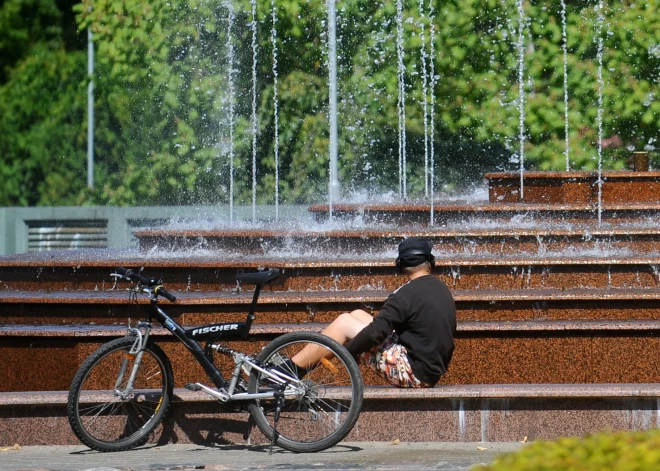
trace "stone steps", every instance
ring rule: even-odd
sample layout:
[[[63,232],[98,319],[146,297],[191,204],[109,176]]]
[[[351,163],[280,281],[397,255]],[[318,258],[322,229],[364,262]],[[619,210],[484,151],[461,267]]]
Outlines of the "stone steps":
[[[457,200],[452,202],[436,201],[433,207],[434,225],[441,227],[448,225],[482,221],[504,224],[517,220],[563,223],[595,223],[598,218],[598,204],[588,203],[564,203],[560,204],[538,203],[519,203]],[[424,226],[430,225],[431,211],[430,203],[393,204],[381,203],[349,204],[333,204],[333,217],[341,221],[351,221],[357,218],[364,224],[397,224]],[[660,203],[603,203],[601,210],[601,219],[610,223],[634,222],[659,215]],[[309,209],[317,222],[325,223],[328,219],[328,204],[311,205]]]
[[[613,258],[595,257],[538,259],[522,256],[515,257],[439,260],[435,274],[449,283],[457,302],[459,325],[456,356],[442,384],[640,382],[660,382],[654,373],[645,347],[655,344],[660,316],[657,266],[660,258],[648,257]],[[0,335],[7,360],[5,367],[13,391],[43,389],[44,371],[59,372],[50,388],[66,388],[77,367],[91,351],[110,337],[122,335],[127,318],[137,319],[141,317],[128,302],[127,290],[112,290],[109,274],[116,265],[136,266],[140,258],[105,254],[105,259],[66,260],[27,256],[1,261],[2,285],[32,289],[0,289],[3,326]],[[302,260],[286,263],[284,279],[263,292],[258,307],[253,342],[240,343],[241,348],[255,352],[273,336],[292,330],[319,330],[340,313],[359,307],[376,312],[390,291],[402,283],[402,277],[393,274],[391,261]],[[149,260],[146,275],[162,274],[168,287],[180,300],[174,304],[163,302],[164,309],[184,325],[243,320],[251,298],[250,285],[237,295],[234,275],[240,270],[256,270],[258,262],[175,259]],[[162,339],[179,363],[178,370],[186,372],[180,382],[206,377],[190,365],[190,355],[164,335]],[[364,372],[369,384],[379,384],[377,379]],[[23,353],[29,348],[31,354],[28,362]],[[496,284],[503,289],[481,288]]]
[[[510,322],[461,322],[458,326],[456,349],[450,370],[441,380],[441,385],[571,383],[660,383],[654,352],[660,349],[660,320],[632,321],[536,321]],[[65,390],[82,361],[97,347],[111,338],[125,335],[125,327],[120,325],[4,325],[0,330],[0,340],[3,356],[0,373],[4,380],[0,387],[2,391]],[[205,380],[206,376],[183,345],[161,328],[153,330],[154,339],[165,349],[173,365],[177,387],[183,387],[187,382]],[[255,355],[270,340],[282,333],[303,330],[319,331],[326,325],[322,323],[296,324],[254,324],[250,340],[231,342],[232,348]],[[385,384],[363,366],[364,381],[369,385]],[[221,356],[215,356],[219,366],[228,376],[232,363]]]
[[[457,323],[457,333],[466,335],[478,333],[509,332],[531,333],[540,332],[575,332],[584,331],[593,332],[652,331],[660,330],[660,320],[579,320],[566,321],[558,320],[533,320],[531,321],[501,321],[481,322],[467,321]],[[0,337],[69,337],[80,338],[118,337],[124,336],[126,329],[125,324],[80,324],[63,325],[57,324],[0,324]],[[276,335],[296,331],[321,331],[328,323],[312,322],[302,324],[281,322],[273,324],[253,324],[251,330],[251,336]],[[162,327],[153,327],[151,335],[162,336],[170,336],[170,332]],[[187,328],[193,328],[204,324],[182,324]]]
[[[79,290],[96,290],[104,292],[114,287],[114,281],[110,275],[116,266],[141,268],[150,276],[161,276],[170,291],[236,291],[235,275],[242,271],[252,271],[265,267],[284,269],[284,276],[266,287],[265,291],[313,291],[378,290],[393,291],[406,280],[394,270],[392,259],[355,260],[305,259],[293,260],[259,257],[237,257],[226,259],[185,257],[159,258],[129,256],[116,253],[88,252],[80,254],[60,254],[38,256],[31,254],[0,258],[0,293],[6,290],[38,290],[47,287],[52,292]],[[438,257],[434,274],[448,284],[453,290],[512,289],[570,289],[648,288],[657,289],[660,284],[660,252],[648,254],[603,254],[588,256],[578,251],[575,256],[536,256],[522,255],[501,257],[465,254],[448,258]],[[246,285],[246,292],[252,288]]]
[[[504,290],[453,290],[459,321],[586,320],[629,320],[660,319],[660,290],[650,288],[576,289],[529,289]],[[129,318],[135,319],[141,316],[135,305],[129,302],[127,291],[69,291],[63,292],[3,290],[0,294],[0,302],[3,306],[0,321],[5,324],[58,324],[62,325],[86,323],[103,324],[125,324]],[[257,309],[257,323],[288,323],[330,322],[341,313],[360,308],[373,313],[377,312],[389,293],[385,291],[365,291],[287,292],[269,291],[262,294]],[[184,325],[244,320],[253,295],[247,293],[238,294],[223,292],[173,292],[178,298],[175,304],[162,301],[164,310]],[[143,306],[149,303],[143,296],[137,300]]]
[[[368,400],[378,400],[395,398],[410,400],[420,400],[432,398],[451,399],[465,399],[474,398],[493,399],[546,397],[547,398],[570,398],[581,399],[595,397],[607,398],[627,397],[652,398],[660,400],[660,385],[652,383],[641,384],[637,383],[603,384],[540,384],[530,385],[508,384],[468,385],[439,385],[432,388],[391,388],[387,386],[365,386],[364,391],[364,398]],[[63,405],[67,403],[68,390],[58,391],[0,392],[0,407],[30,405]],[[216,403],[215,399],[202,392],[194,392],[181,388],[174,388],[173,402],[194,401]],[[337,399],[349,398],[346,388],[342,388],[331,395]]]
[[[48,402],[67,388],[78,366],[94,349],[112,337],[123,335],[126,320],[142,317],[128,306],[126,291],[110,291],[114,284],[110,274],[116,266],[143,267],[147,276],[162,276],[166,286],[180,298],[177,304],[162,303],[165,310],[187,326],[243,318],[251,297],[251,285],[236,296],[235,273],[266,267],[284,268],[285,276],[262,293],[251,340],[231,344],[239,350],[256,353],[274,336],[293,330],[319,330],[341,312],[358,307],[377,310],[387,295],[405,281],[393,268],[396,244],[404,237],[418,235],[434,239],[437,262],[435,274],[449,285],[457,300],[459,322],[454,361],[438,387],[420,392],[383,387],[381,380],[362,368],[367,388],[364,411],[349,440],[519,440],[584,434],[607,428],[632,430],[660,425],[655,352],[660,341],[660,229],[635,217],[655,217],[660,205],[609,207],[603,214],[603,228],[591,223],[569,224],[570,218],[595,217],[594,205],[510,208],[458,208],[445,228],[400,227],[408,222],[400,219],[394,229],[337,230],[321,232],[251,229],[236,231],[144,231],[138,235],[145,250],[152,246],[150,254],[89,251],[21,255],[0,260],[0,355],[0,377],[18,393],[32,398],[5,407],[0,394],[0,440],[24,443],[76,443],[67,425],[63,402]],[[241,443],[250,435],[245,414],[222,414],[208,398],[187,397],[190,401],[176,403],[164,431],[165,441],[193,441],[201,436]],[[161,329],[154,334],[173,362],[176,386],[206,378],[185,348]],[[496,222],[480,229],[464,229],[466,218],[485,216]],[[530,220],[536,218],[561,221],[554,229]],[[188,248],[198,249],[197,256],[181,252]],[[218,360],[224,372],[230,366]],[[30,393],[44,389],[52,393]]]
[[[438,386],[432,389],[406,390],[374,386],[365,388],[365,402],[358,424],[345,440],[350,441],[372,440],[377,441],[467,441],[484,442],[550,439],[560,436],[582,436],[608,428],[614,430],[637,430],[660,426],[660,389],[657,384],[615,384],[565,385],[549,384],[527,385],[494,385]],[[74,445],[79,443],[71,431],[66,416],[66,391],[0,393],[0,446],[23,445]],[[153,441],[205,444],[228,443],[261,443],[263,438],[249,423],[247,414],[223,412],[215,402],[204,395],[179,389],[175,391],[175,400],[163,427],[158,430]]]
[[[475,199],[435,200],[432,208],[430,202],[387,203],[383,202],[361,203],[333,203],[333,216],[336,220],[353,224],[389,224],[444,227],[456,224],[494,223],[505,224],[516,221],[564,224],[593,224],[598,221],[599,209],[597,200],[587,201],[569,197],[564,202],[540,199],[535,202],[521,202],[501,193],[492,195],[491,201],[484,199]],[[660,201],[654,191],[644,193],[648,196],[641,201],[621,201],[621,190],[618,195],[602,201],[600,208],[601,221],[614,224],[644,220],[657,217],[660,207]],[[327,203],[309,206],[309,211],[317,222],[328,223],[329,209]],[[431,213],[433,213],[433,224],[431,224]],[[526,191],[526,196],[532,196]]]
[[[486,228],[465,229],[463,224],[456,228],[421,229],[417,227],[403,228],[399,226],[381,229],[362,229],[313,231],[297,228],[291,230],[255,229],[159,229],[141,230],[134,232],[142,251],[181,251],[202,250],[230,255],[237,253],[261,256],[306,256],[321,253],[358,257],[392,251],[404,238],[412,236],[424,237],[434,242],[434,254],[465,254],[468,249],[472,254],[511,255],[524,253],[533,254],[560,253],[573,249],[579,251],[625,250],[642,253],[657,252],[660,248],[660,229],[654,224],[644,224],[606,227],[595,224],[570,225],[544,228],[533,225],[526,229],[521,222],[512,222],[510,227],[494,226]]]

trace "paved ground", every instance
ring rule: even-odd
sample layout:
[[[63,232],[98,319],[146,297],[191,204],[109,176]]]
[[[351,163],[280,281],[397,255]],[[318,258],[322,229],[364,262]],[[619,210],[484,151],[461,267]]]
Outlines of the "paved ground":
[[[343,443],[325,452],[314,454],[293,454],[276,448],[271,456],[267,446],[229,446],[207,447],[195,445],[173,445],[146,447],[126,452],[114,453],[99,453],[82,446],[33,446],[14,449],[10,447],[0,448],[0,471],[38,470],[77,471],[85,470],[104,471],[155,471],[159,470],[180,471],[205,470],[209,471],[274,469],[283,470],[321,469],[328,470],[380,470],[384,471],[403,470],[421,471],[433,469],[447,471],[467,470],[475,464],[491,462],[498,453],[519,449],[523,445],[519,443],[381,443],[360,442],[356,443]]]

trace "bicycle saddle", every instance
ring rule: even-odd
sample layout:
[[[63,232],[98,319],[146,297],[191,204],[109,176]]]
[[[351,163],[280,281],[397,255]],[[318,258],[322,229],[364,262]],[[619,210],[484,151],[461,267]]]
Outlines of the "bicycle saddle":
[[[281,273],[280,269],[275,268],[264,271],[249,273],[240,273],[235,276],[236,280],[240,282],[248,284],[263,285],[269,282],[274,280],[279,277]]]

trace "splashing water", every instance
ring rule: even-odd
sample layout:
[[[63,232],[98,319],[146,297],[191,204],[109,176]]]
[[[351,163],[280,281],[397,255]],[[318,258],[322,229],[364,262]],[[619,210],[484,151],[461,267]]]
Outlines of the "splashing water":
[[[424,7],[423,0],[419,0],[419,10],[420,16],[419,21],[420,33],[421,51],[422,73],[422,92],[424,139],[424,162],[425,168],[424,177],[425,197],[429,197],[429,171],[428,167],[429,153],[429,141],[427,99],[428,95],[427,84],[427,74],[425,37],[424,16]]]
[[[603,122],[603,91],[604,87],[603,72],[603,43],[602,30],[604,22],[604,17],[603,12],[604,6],[602,0],[600,0],[596,8],[597,12],[596,33],[598,47],[597,51],[598,65],[597,77],[598,87],[598,109],[597,114],[598,136],[598,224],[601,225],[602,213],[602,144]]]
[[[329,89],[329,132],[330,136],[329,181],[328,195],[329,205],[329,215],[331,221],[333,218],[333,203],[336,198],[339,189],[337,161],[338,157],[337,105],[337,42],[336,19],[336,5],[335,0],[327,0],[328,20],[328,39],[327,43],[328,57]]]
[[[252,209],[253,223],[256,222],[256,201],[257,179],[256,175],[257,155],[257,15],[256,10],[257,4],[256,0],[251,0],[252,14],[252,20],[251,24],[252,34],[252,52],[253,56],[252,67],[252,115],[251,119],[252,129]]]
[[[565,129],[565,149],[566,171],[570,171],[569,148],[569,121],[568,98],[568,64],[567,41],[567,29],[566,8],[566,4],[564,0],[561,0],[562,35],[563,63],[564,95],[564,107]]]
[[[525,42],[524,34],[525,18],[523,4],[523,0],[518,0],[518,51],[519,55],[518,66],[519,94],[519,130],[520,152],[519,160],[520,164],[520,201],[523,201],[524,191],[524,181],[523,177],[524,171],[524,144],[525,140],[524,119],[524,101],[525,97],[524,82],[524,46]]]
[[[234,196],[234,115],[235,111],[234,106],[234,65],[235,57],[232,33],[232,29],[234,21],[234,12],[231,0],[226,2],[228,11],[227,34],[228,66],[229,109],[229,153],[230,175],[229,204],[230,222],[233,222],[234,214],[233,204]]]
[[[435,55],[435,47],[434,43],[435,39],[434,14],[433,0],[429,0],[429,24],[430,46],[430,106],[430,187],[430,226],[434,227],[434,159],[435,155],[434,150],[434,139],[435,121],[434,117],[435,111],[435,91],[436,81],[434,61]]]
[[[397,58],[398,80],[398,91],[399,95],[398,99],[399,135],[399,192],[401,197],[405,199],[407,195],[406,182],[406,130],[405,95],[405,75],[404,56],[403,33],[403,7],[402,0],[397,0],[397,39]]]
[[[274,144],[275,172],[275,220],[279,222],[279,127],[278,104],[278,72],[277,68],[278,64],[277,59],[277,14],[275,0],[272,0],[272,29],[271,34],[273,63],[272,61],[273,83],[273,96],[274,118]]]

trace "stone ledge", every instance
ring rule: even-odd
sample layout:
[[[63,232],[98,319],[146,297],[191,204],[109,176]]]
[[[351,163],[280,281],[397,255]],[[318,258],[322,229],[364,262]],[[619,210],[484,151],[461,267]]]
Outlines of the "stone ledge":
[[[548,237],[619,236],[656,235],[660,234],[660,228],[654,227],[603,227],[596,224],[583,224],[568,228],[496,228],[450,229],[443,228],[427,229],[386,229],[382,230],[372,229],[349,230],[309,231],[294,230],[290,231],[253,229],[240,230],[228,229],[161,229],[143,230],[134,232],[134,236],[138,238],[197,238],[201,237],[216,238],[249,239],[272,238],[294,238],[317,239],[345,238],[362,240],[369,239],[382,239],[391,240],[394,248],[399,241],[409,237],[425,237],[431,239],[475,237]]]
[[[532,171],[521,174],[517,172],[487,173],[484,178],[488,180],[490,202],[512,203],[517,202],[559,204],[593,204],[602,203],[606,204],[617,203],[621,204],[634,203],[638,204],[642,203],[655,204],[659,203],[658,189],[660,184],[660,171],[608,171],[604,172],[584,171]],[[524,181],[524,196],[520,191]]]
[[[559,301],[637,301],[660,300],[660,292],[655,288],[565,289],[546,289],[529,288],[498,290],[489,289],[473,290],[452,289],[452,293],[456,302],[514,302]],[[13,304],[130,304],[127,291],[111,291],[81,290],[77,291],[19,290],[0,290],[0,303]],[[265,291],[260,295],[259,305],[285,304],[348,303],[383,303],[391,292],[371,290],[308,291]],[[192,292],[172,291],[177,297],[176,305],[249,305],[252,301],[252,293],[236,293],[213,291],[198,291]],[[149,304],[149,299],[144,296],[137,299],[140,304]],[[163,302],[166,307],[170,303]]]
[[[457,330],[458,334],[506,332],[525,332],[529,333],[542,332],[641,332],[660,331],[660,320],[590,320],[578,321],[494,321],[480,322],[470,321],[457,323]],[[0,325],[0,337],[71,337],[75,338],[86,337],[123,337],[126,332],[126,327],[121,325],[74,324],[64,325],[17,325]],[[269,335],[277,335],[297,331],[320,331],[328,324],[311,322],[298,324],[285,323],[269,324],[253,324],[250,332],[250,336]],[[154,327],[151,332],[156,336],[171,336],[170,332],[161,327]],[[197,325],[183,325],[187,329],[198,327]]]
[[[394,268],[393,257],[379,259],[362,257],[358,260],[350,260],[334,258],[310,257],[294,260],[264,255],[248,260],[243,256],[234,259],[214,260],[207,256],[183,255],[168,257],[132,254],[124,252],[79,250],[81,251],[63,251],[39,252],[0,257],[0,268],[34,268],[38,270],[46,268],[70,268],[76,271],[93,268],[109,270],[108,275],[118,266],[133,267],[145,267],[147,271],[151,269],[254,269],[269,267],[286,269],[307,268]],[[436,254],[436,267],[473,266],[540,266],[563,265],[568,266],[591,265],[660,265],[660,253],[634,253],[623,255],[604,254],[600,256],[591,256],[524,254],[476,253],[472,254],[450,254],[445,258],[440,254]],[[653,233],[660,235],[660,228]],[[40,275],[36,272],[35,279]]]
[[[509,211],[514,212],[527,212],[544,211],[553,212],[582,211],[597,211],[597,204],[589,203],[563,203],[493,202],[480,200],[474,201],[467,200],[450,202],[439,200],[434,202],[434,211],[443,212],[478,213],[484,212],[497,213]],[[358,214],[367,212],[395,212],[418,213],[426,214],[430,212],[431,206],[429,202],[406,203],[337,203],[333,204],[333,212]],[[626,210],[639,211],[650,210],[655,211],[660,210],[660,204],[652,202],[638,202],[622,203],[612,202],[603,205],[602,210]],[[314,214],[319,213],[326,213],[330,210],[327,204],[317,204],[309,206],[308,211]]]
[[[488,398],[496,399],[533,398],[616,398],[634,397],[660,398],[660,384],[603,383],[601,384],[508,384],[437,386],[433,388],[421,389],[407,389],[384,386],[367,386],[364,390],[364,399],[371,400],[404,399],[412,400],[443,399]],[[30,406],[39,405],[63,405],[67,403],[68,391],[33,391],[29,392],[0,392],[0,407]],[[178,402],[217,402],[214,398],[200,392],[193,392],[182,389],[175,389],[173,401]],[[337,399],[346,398],[348,393],[344,388],[339,388],[331,397]]]

